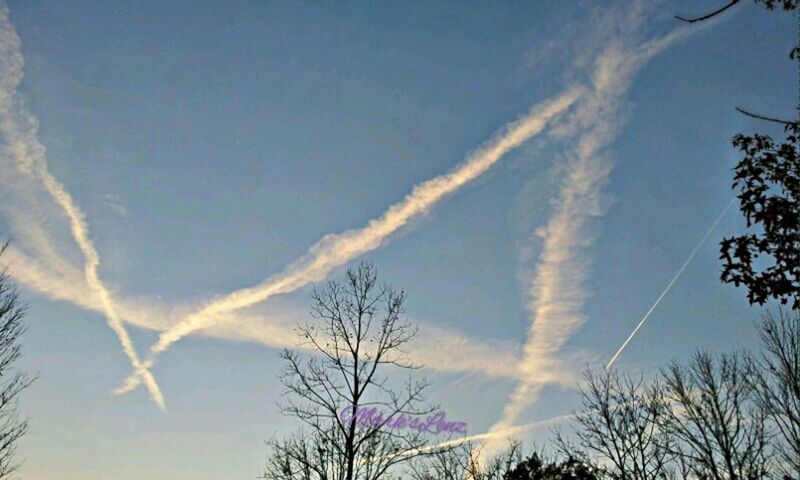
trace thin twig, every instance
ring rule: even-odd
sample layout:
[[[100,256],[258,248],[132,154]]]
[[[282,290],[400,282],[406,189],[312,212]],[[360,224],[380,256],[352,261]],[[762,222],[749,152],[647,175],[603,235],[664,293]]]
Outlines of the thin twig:
[[[787,121],[771,117],[764,116],[752,113],[745,110],[739,107],[735,107],[737,111],[745,115],[756,119],[768,121],[781,124],[787,126],[793,126],[798,124],[797,120],[793,122],[791,121]]]
[[[738,0],[731,0],[728,4],[712,12],[697,18],[688,18],[676,15],[675,18],[682,21],[689,23],[694,23],[703,21],[715,16],[725,11],[735,5],[740,1]]]

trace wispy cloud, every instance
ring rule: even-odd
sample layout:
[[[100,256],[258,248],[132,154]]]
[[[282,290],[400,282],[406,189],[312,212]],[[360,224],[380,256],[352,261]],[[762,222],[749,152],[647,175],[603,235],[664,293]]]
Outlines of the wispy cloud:
[[[419,337],[409,346],[409,358],[433,371],[445,373],[467,372],[490,378],[516,379],[521,349],[518,343],[474,339],[452,329],[445,329],[417,321],[420,331]],[[103,306],[96,296],[92,295],[80,270],[74,266],[63,265],[58,269],[51,268],[51,263],[27,255],[14,244],[7,251],[4,259],[10,266],[9,273],[21,284],[52,299],[69,302],[86,310],[103,313]],[[299,344],[292,328],[306,321],[305,310],[284,309],[260,314],[247,311],[230,312],[221,316],[220,321],[199,333],[206,336],[231,341],[256,343],[271,348],[296,348]],[[159,332],[165,331],[179,319],[184,317],[193,309],[187,305],[168,305],[149,299],[116,296],[118,315],[127,323],[136,327]]]
[[[307,254],[278,274],[268,278],[258,285],[234,292],[210,302],[162,334],[152,347],[144,366],[148,368],[154,365],[156,357],[176,342],[196,331],[210,327],[219,321],[220,315],[262,302],[273,296],[290,292],[325,278],[332,270],[380,246],[394,233],[406,225],[414,218],[424,214],[445,197],[477,178],[500,160],[505,153],[519,146],[541,132],[551,120],[567,111],[581,95],[581,89],[571,88],[554,98],[534,107],[528,114],[506,126],[502,131],[467,157],[465,161],[450,172],[417,185],[403,200],[393,205],[380,217],[369,222],[366,227],[327,236],[310,248]],[[140,383],[138,372],[134,372],[117,392],[130,391]]]
[[[84,216],[67,190],[49,171],[45,158],[45,147],[37,140],[37,122],[16,90],[22,80],[24,60],[20,48],[21,42],[10,21],[7,7],[3,6],[0,10],[0,92],[0,130],[5,140],[4,153],[14,160],[18,169],[22,172],[36,176],[68,220],[72,236],[85,258],[84,271],[85,280],[92,293],[99,301],[109,326],[114,332],[137,374],[145,383],[154,402],[161,408],[165,408],[163,396],[151,373],[142,364],[120,317],[110,292],[99,276],[100,258],[90,238]]]
[[[433,370],[445,372],[476,372],[495,377],[521,379],[498,423],[483,438],[500,438],[520,427],[514,427],[523,411],[533,403],[542,385],[571,381],[562,357],[563,347],[586,319],[581,310],[587,295],[584,285],[591,264],[587,251],[593,241],[592,222],[604,213],[602,195],[613,165],[603,151],[616,137],[625,117],[619,113],[633,76],[653,56],[688,33],[680,29],[650,42],[641,42],[642,2],[600,25],[601,32],[591,43],[600,47],[578,56],[575,70],[583,72],[585,86],[572,87],[538,105],[466,157],[465,161],[449,172],[416,186],[410,194],[363,228],[328,235],[311,247],[307,254],[259,284],[215,298],[200,305],[164,306],[142,299],[128,299],[114,294],[98,275],[100,258],[90,239],[84,217],[67,191],[46,168],[44,148],[36,138],[36,122],[16,91],[22,75],[22,57],[17,36],[4,9],[0,23],[0,66],[4,69],[0,85],[0,129],[6,137],[5,156],[15,162],[14,169],[24,175],[35,176],[63,212],[72,235],[83,256],[83,271],[65,254],[49,243],[46,222],[57,222],[49,218],[25,218],[17,212],[12,214],[15,232],[22,233],[32,254],[16,248],[8,251],[14,277],[43,294],[104,314],[135,369],[117,392],[130,391],[144,380],[153,398],[163,406],[163,399],[148,369],[154,365],[158,356],[187,335],[198,334],[239,341],[251,341],[278,348],[297,346],[290,329],[303,317],[295,312],[253,313],[253,307],[277,295],[292,292],[325,278],[338,267],[384,244],[393,234],[435,206],[440,201],[485,173],[507,153],[553,125],[554,137],[572,142],[558,193],[553,203],[553,214],[546,226],[537,231],[544,245],[534,268],[521,271],[531,320],[526,345],[474,340],[458,332],[422,325],[420,338],[410,355]],[[122,322],[161,332],[144,363],[139,360]],[[116,199],[107,198],[112,209]]]
[[[117,196],[112,194],[107,194],[103,196],[103,197],[107,206],[116,213],[121,216],[127,216],[128,212],[127,208],[122,204]]]
[[[588,295],[585,284],[592,263],[588,251],[595,238],[593,221],[605,213],[603,194],[613,165],[605,150],[616,137],[625,120],[621,110],[626,94],[635,75],[653,56],[689,33],[688,29],[679,29],[655,40],[641,42],[641,25],[644,20],[643,3],[637,2],[627,6],[624,13],[618,12],[601,21],[607,33],[591,40],[591,44],[602,46],[589,66],[588,94],[582,98],[576,108],[554,131],[556,137],[575,141],[567,154],[566,170],[547,225],[535,232],[544,242],[534,269],[523,268],[520,276],[529,299],[526,306],[530,314],[531,322],[521,364],[522,381],[512,393],[499,421],[490,430],[490,438],[500,438],[495,433],[510,431],[518,421],[522,413],[537,400],[541,388],[552,381],[553,375],[565,374],[566,368],[559,355],[564,346],[587,319],[581,309]]]

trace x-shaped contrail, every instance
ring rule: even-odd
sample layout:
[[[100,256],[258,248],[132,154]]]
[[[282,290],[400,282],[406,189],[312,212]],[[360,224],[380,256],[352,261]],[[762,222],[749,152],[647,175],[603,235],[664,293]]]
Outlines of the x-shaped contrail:
[[[165,405],[163,396],[153,376],[140,360],[119,314],[109,289],[99,276],[100,257],[90,238],[84,215],[67,190],[49,171],[44,155],[45,149],[37,139],[35,120],[17,91],[23,75],[23,58],[20,48],[21,42],[10,21],[7,7],[3,5],[0,9],[0,78],[0,129],[7,142],[7,152],[14,160],[19,171],[34,175],[41,183],[47,192],[62,210],[68,221],[73,238],[85,258],[84,273],[86,282],[100,301],[109,326],[115,333],[126,355],[137,373],[144,381],[154,402],[163,410]]]

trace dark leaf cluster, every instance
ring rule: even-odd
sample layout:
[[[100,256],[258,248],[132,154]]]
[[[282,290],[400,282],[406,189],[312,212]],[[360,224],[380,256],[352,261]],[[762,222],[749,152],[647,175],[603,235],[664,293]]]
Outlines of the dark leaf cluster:
[[[769,135],[755,134],[751,136],[739,134],[733,139],[733,145],[743,153],[745,157],[735,166],[733,185],[750,233],[723,239],[720,246],[720,259],[724,262],[721,276],[722,282],[744,285],[748,291],[748,298],[751,304],[763,304],[770,299],[775,299],[784,304],[791,301],[793,308],[800,308],[800,158],[797,147],[799,129],[797,123],[787,123],[786,128],[787,136],[784,142],[776,142]]]
[[[599,480],[599,469],[579,458],[570,455],[566,458],[560,461],[555,461],[549,462],[542,458],[538,453],[534,452],[533,454],[519,463],[504,475],[504,480]]]

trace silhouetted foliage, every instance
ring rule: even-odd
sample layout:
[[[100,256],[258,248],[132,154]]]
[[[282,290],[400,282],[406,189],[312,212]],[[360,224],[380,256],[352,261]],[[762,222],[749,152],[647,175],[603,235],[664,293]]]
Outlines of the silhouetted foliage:
[[[470,463],[469,476],[464,480],[505,480],[508,474],[519,464],[524,460],[522,453],[522,445],[517,441],[511,441],[509,447],[504,451],[487,462],[481,464],[478,460],[477,451],[473,449],[472,461]]]
[[[0,273],[0,479],[8,478],[16,471],[18,464],[14,463],[14,455],[18,441],[25,435],[28,429],[27,420],[20,418],[17,411],[17,396],[32,383],[32,379],[21,373],[13,371],[16,362],[23,355],[19,341],[25,329],[23,322],[25,312],[25,308],[20,302],[16,287],[9,279],[4,268]],[[0,258],[8,245],[7,242],[0,247]]]
[[[736,134],[733,143],[745,156],[735,168],[733,187],[738,193],[740,209],[746,220],[748,229],[758,227],[761,232],[727,238],[721,242],[721,259],[724,263],[721,278],[723,282],[747,287],[749,303],[762,305],[769,299],[778,299],[783,305],[792,300],[793,308],[800,308],[800,182],[800,161],[797,150],[798,135],[800,128],[797,121],[784,121],[761,115],[756,115],[737,108],[739,112],[754,118],[784,125],[787,135],[785,142],[776,142],[770,136],[761,134],[748,135]],[[754,4],[769,10],[795,11],[800,4],[800,0],[754,0]],[[702,22],[718,15],[739,4],[740,0],[731,1],[707,13],[693,17],[676,15],[677,19],[691,23]],[[800,54],[800,43],[788,55],[794,61]],[[770,260],[772,265],[761,268],[762,262]]]
[[[484,462],[480,462],[480,450],[473,442],[466,442],[448,449],[439,451],[427,456],[414,459],[409,463],[409,477],[414,480],[504,480],[511,470],[523,461],[520,442],[512,441],[508,448]]]
[[[567,454],[562,460],[551,460],[536,451],[525,457],[523,456],[521,443],[513,440],[507,449],[483,463],[479,461],[480,450],[470,441],[455,448],[416,460],[411,463],[410,477],[414,480],[601,480],[601,470],[580,456]]]
[[[560,461],[547,461],[541,457],[538,453],[534,453],[519,463],[504,476],[504,480],[599,480],[599,469],[579,458],[573,456],[569,456],[565,459]]]
[[[735,136],[733,143],[745,156],[734,169],[733,189],[738,190],[740,209],[746,220],[747,227],[760,230],[753,233],[723,239],[720,246],[723,267],[721,278],[723,282],[744,285],[748,291],[748,298],[751,304],[763,304],[769,299],[775,299],[784,304],[791,300],[793,308],[800,308],[800,158],[797,147],[799,129],[797,123],[787,123],[787,140],[778,144],[768,135],[755,134],[750,136],[740,134]],[[764,261],[772,261],[769,266]]]

